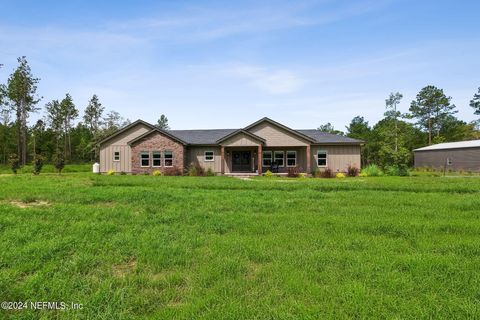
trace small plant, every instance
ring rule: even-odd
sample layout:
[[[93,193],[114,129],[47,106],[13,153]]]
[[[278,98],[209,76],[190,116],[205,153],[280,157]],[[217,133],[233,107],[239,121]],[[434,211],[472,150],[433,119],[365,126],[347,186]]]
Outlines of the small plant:
[[[8,161],[11,169],[14,174],[17,174],[17,172],[20,167],[20,162],[18,156],[15,154],[11,154]]]
[[[143,175],[149,176],[147,175],[150,175],[149,171],[145,171],[144,170]]]
[[[107,173],[107,175],[111,176],[115,175],[115,171],[111,169],[112,170],[108,170]]]
[[[347,169],[347,175],[350,177],[354,177],[358,176],[360,171],[359,168],[358,168],[354,166],[349,165]]]
[[[367,173],[362,171],[362,172],[359,173],[359,177],[366,177],[369,175]]]
[[[302,178],[306,178],[307,177],[306,173],[302,173],[304,172],[300,173],[299,172],[299,177]]]
[[[120,174],[121,175],[125,175],[128,174],[124,171],[121,171]]]
[[[405,166],[399,166],[393,165],[395,166],[391,166],[385,167],[385,174],[389,176],[408,176],[409,174],[408,168]]]
[[[299,169],[296,167],[290,167],[289,169],[288,167],[287,177],[294,178],[300,177],[299,176]]]
[[[163,174],[165,176],[181,176],[182,174],[182,170],[181,170],[177,167],[168,167],[164,169]]]
[[[44,160],[42,156],[40,155],[36,155],[35,158],[34,163],[34,167],[33,174],[35,175],[39,175],[42,169]]]
[[[205,172],[206,176],[215,176],[215,174],[211,168],[209,167],[206,172],[206,174]]]
[[[331,169],[330,168],[326,168],[320,173],[320,177],[325,178],[333,178],[334,176],[334,175]]]
[[[153,171],[152,175],[155,176],[161,176],[162,174],[163,173],[159,170],[154,170],[156,171]]]
[[[190,176],[203,176],[205,175],[205,171],[197,162],[196,164],[192,163],[189,167],[187,171],[187,175]]]
[[[339,173],[336,173],[335,177],[341,179],[345,178],[347,176],[343,173],[341,172],[337,172]]]
[[[269,170],[267,170],[264,174],[265,177],[272,177],[273,175],[273,173]]]
[[[59,175],[61,173],[65,166],[65,161],[62,153],[59,152],[58,151],[54,157],[54,165]]]
[[[366,167],[361,171],[366,174],[368,174],[366,175],[372,177],[377,176],[381,176],[383,175],[383,171],[377,165],[373,164]]]

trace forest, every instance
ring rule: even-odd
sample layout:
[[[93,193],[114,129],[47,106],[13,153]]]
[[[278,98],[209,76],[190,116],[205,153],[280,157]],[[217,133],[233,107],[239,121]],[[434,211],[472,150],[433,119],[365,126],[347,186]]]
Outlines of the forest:
[[[38,161],[49,163],[57,163],[60,168],[66,164],[98,161],[98,141],[131,122],[114,110],[106,110],[97,95],[92,93],[92,98],[87,102],[82,115],[69,93],[52,101],[45,102],[37,91],[37,86],[40,80],[33,73],[25,57],[18,57],[18,67],[13,70],[5,84],[0,84],[0,164],[8,164],[19,167]],[[412,153],[413,149],[434,143],[480,139],[480,120],[474,121],[468,123],[456,117],[457,107],[443,90],[432,85],[427,85],[418,92],[416,99],[411,102],[407,113],[402,113],[397,109],[404,96],[400,92],[391,93],[385,100],[385,111],[382,119],[375,124],[371,124],[361,115],[355,116],[344,130],[338,130],[328,123],[319,126],[318,130],[347,136],[364,140],[365,144],[362,149],[362,165],[375,164],[383,168],[392,166],[403,168],[411,166],[413,161]],[[473,113],[480,116],[480,87],[477,93],[473,92],[469,105]],[[158,120],[158,127],[169,130],[168,118],[162,114]],[[35,122],[30,124],[29,119],[34,113],[43,115]]]

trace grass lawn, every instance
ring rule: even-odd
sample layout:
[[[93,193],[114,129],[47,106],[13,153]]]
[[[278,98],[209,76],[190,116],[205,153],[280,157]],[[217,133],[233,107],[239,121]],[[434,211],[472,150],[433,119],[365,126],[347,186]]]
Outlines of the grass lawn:
[[[0,318],[91,319],[175,318],[242,319],[404,318],[480,318],[480,177],[395,177],[339,179],[298,179],[260,178],[247,181],[224,177],[95,176],[87,173],[61,175],[0,175],[0,301],[64,301],[84,304],[81,311],[0,310]]]

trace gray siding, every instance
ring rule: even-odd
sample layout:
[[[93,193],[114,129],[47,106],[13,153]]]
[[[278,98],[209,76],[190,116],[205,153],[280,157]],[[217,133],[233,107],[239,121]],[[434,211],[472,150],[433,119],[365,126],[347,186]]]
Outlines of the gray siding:
[[[361,167],[361,161],[360,146],[356,145],[348,145],[344,146],[340,145],[326,145],[324,146],[311,146],[311,167],[312,171],[316,168],[320,170],[324,169],[324,167],[318,167],[317,158],[317,152],[320,150],[327,151],[327,167],[331,169],[334,172],[346,172],[349,165],[354,166],[360,169]]]
[[[458,170],[462,170],[480,172],[480,148],[464,148],[460,149],[431,150],[427,151],[414,151],[414,164],[416,168],[423,167],[427,167],[439,169],[444,169],[447,162],[447,158],[451,159],[452,164],[446,166],[447,170],[449,169],[457,171]]]

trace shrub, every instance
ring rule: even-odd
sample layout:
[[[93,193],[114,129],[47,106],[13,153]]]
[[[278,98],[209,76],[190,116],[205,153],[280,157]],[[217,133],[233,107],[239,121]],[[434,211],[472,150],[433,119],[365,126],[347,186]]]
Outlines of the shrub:
[[[9,158],[8,162],[11,169],[14,174],[17,174],[18,169],[20,168],[20,162],[18,156],[15,154],[11,154],[9,157]]]
[[[215,176],[215,174],[211,168],[208,168],[206,172],[206,176]]]
[[[358,176],[360,171],[359,168],[358,168],[354,166],[349,165],[347,169],[347,175],[350,177],[354,177]]]
[[[121,171],[120,174],[121,175],[125,175],[128,174],[124,171]]]
[[[177,167],[168,167],[164,169],[163,174],[165,176],[181,176],[182,174],[182,170]]]
[[[287,177],[294,178],[300,177],[299,176],[299,169],[296,167],[289,167],[287,173]]]
[[[359,173],[359,177],[366,177],[369,175],[367,173],[362,171],[362,172]]]
[[[205,170],[198,164],[196,164],[192,163],[189,167],[187,171],[188,176],[204,176],[205,174]]]
[[[306,173],[302,173],[304,172],[300,173],[299,172],[299,177],[302,178],[306,178],[307,177]]]
[[[144,171],[143,174],[144,175],[148,176],[149,175],[151,174],[147,171]]]
[[[115,171],[113,170],[108,170],[107,172],[107,176],[108,175],[110,176],[115,175]]]
[[[342,179],[346,177],[347,176],[343,173],[341,172],[337,172],[339,173],[336,173],[335,177],[338,178]]]
[[[395,166],[389,166],[385,168],[385,174],[389,176],[407,176],[409,175],[408,168],[405,166],[399,166],[393,165]]]
[[[35,158],[34,163],[34,167],[33,174],[35,175],[39,175],[42,169],[44,160],[42,156],[40,155],[36,155]]]
[[[362,170],[362,173],[364,173],[368,176],[382,176],[383,174],[382,170],[377,165],[373,164],[366,167]]]
[[[273,175],[273,173],[269,170],[267,170],[264,174],[265,177],[272,177]]]
[[[61,171],[64,169],[65,165],[65,161],[62,153],[59,152],[58,151],[54,157],[54,165],[58,173],[61,174]]]
[[[156,171],[153,171],[152,175],[155,176],[161,176],[162,174],[163,173],[159,170],[154,170]]]
[[[333,178],[334,176],[334,175],[331,169],[330,168],[326,168],[320,173],[320,177],[325,178]]]

